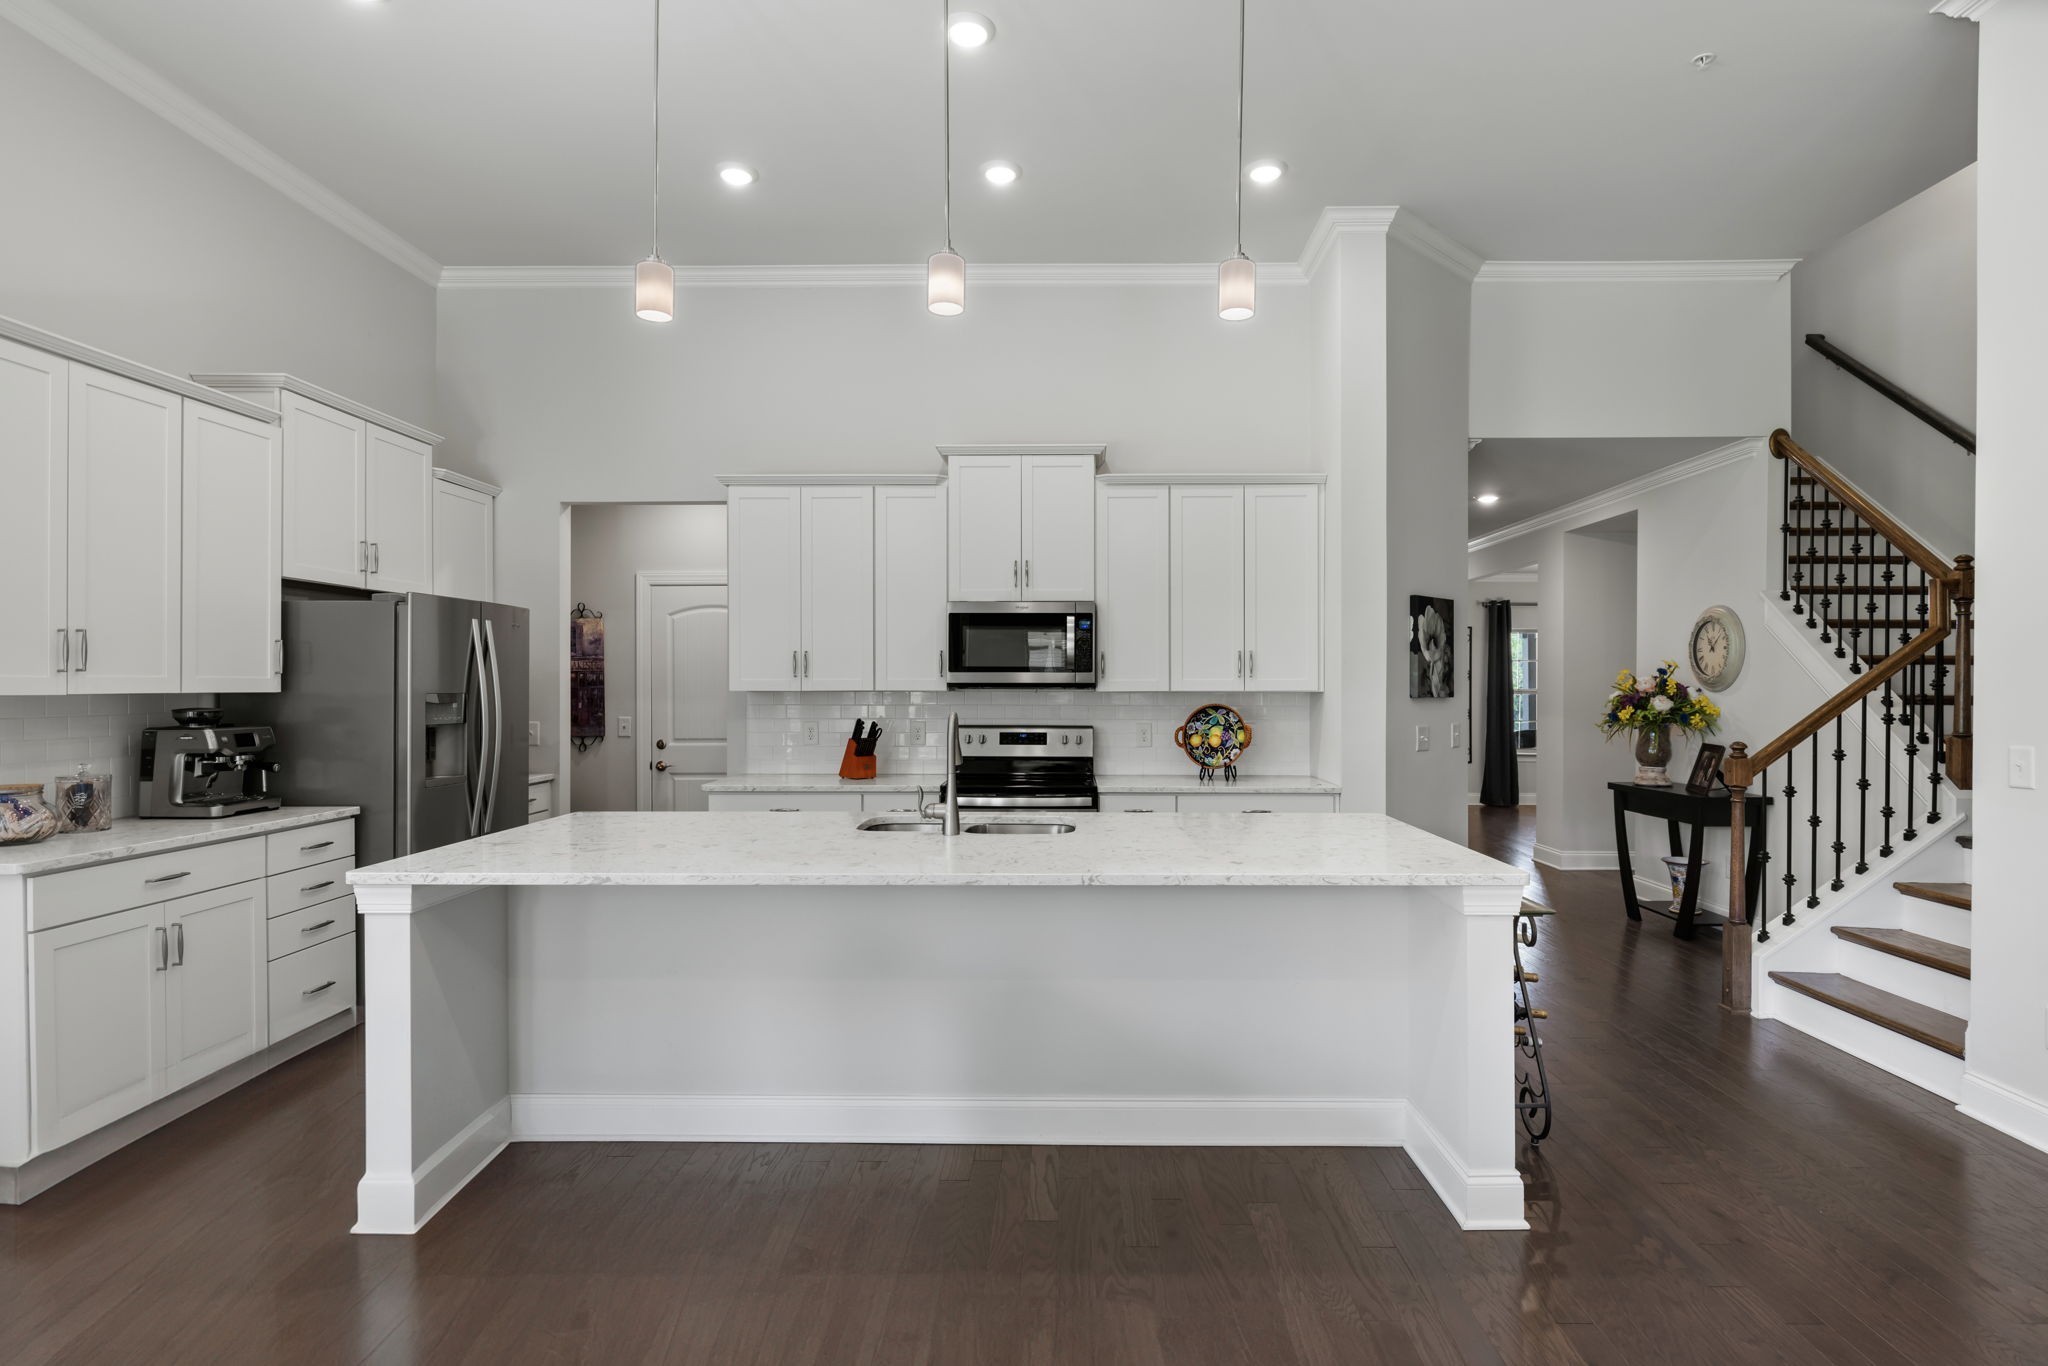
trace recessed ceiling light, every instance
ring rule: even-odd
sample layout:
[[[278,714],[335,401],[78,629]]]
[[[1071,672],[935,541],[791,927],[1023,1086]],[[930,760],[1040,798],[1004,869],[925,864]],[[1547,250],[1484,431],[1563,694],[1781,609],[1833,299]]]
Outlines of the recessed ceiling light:
[[[995,35],[995,27],[992,21],[984,16],[969,12],[952,12],[947,26],[949,39],[955,46],[966,49],[979,48],[989,43]]]
[[[1474,501],[1482,506],[1492,506],[1500,500],[1500,495],[1490,492],[1475,495]]]
[[[996,160],[983,164],[982,173],[986,181],[993,186],[1006,187],[1016,182],[1020,174],[1019,168],[1012,162]]]
[[[1247,170],[1247,176],[1254,184],[1269,185],[1279,180],[1286,171],[1286,163],[1273,159],[1266,159],[1251,164]]]
[[[725,163],[718,168],[718,175],[726,185],[737,188],[750,185],[757,180],[757,173],[749,167],[736,163]]]

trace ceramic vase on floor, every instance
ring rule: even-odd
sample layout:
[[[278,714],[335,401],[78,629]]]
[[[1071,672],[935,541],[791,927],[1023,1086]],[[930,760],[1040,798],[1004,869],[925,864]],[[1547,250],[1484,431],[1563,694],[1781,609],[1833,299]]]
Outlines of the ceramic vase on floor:
[[[1636,766],[1635,783],[1648,786],[1667,786],[1672,784],[1666,770],[1673,753],[1671,726],[1666,725],[1638,731],[1635,747]]]

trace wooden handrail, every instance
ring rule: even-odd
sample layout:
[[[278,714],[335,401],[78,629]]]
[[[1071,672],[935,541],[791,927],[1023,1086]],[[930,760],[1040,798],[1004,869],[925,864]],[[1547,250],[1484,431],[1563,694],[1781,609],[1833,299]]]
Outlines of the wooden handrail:
[[[1977,451],[1974,433],[1906,391],[1879,373],[1828,341],[1824,334],[1815,333],[1804,336],[1805,344],[1843,370],[1972,454]]]
[[[1873,502],[1836,470],[1803,448],[1782,428],[1771,433],[1770,448],[1776,458],[1789,460],[1817,478],[1825,488],[1933,578],[1953,580],[1956,573],[1954,567],[1917,539],[1894,518]]]

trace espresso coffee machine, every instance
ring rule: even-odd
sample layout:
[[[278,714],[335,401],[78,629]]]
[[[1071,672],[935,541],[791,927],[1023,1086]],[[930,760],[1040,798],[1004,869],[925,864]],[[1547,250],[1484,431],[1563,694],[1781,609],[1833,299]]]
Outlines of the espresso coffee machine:
[[[229,727],[207,724],[144,729],[140,759],[138,815],[144,818],[217,818],[279,808],[283,800],[269,792],[268,776],[278,770],[278,764],[262,757],[275,743],[274,731],[268,726]]]

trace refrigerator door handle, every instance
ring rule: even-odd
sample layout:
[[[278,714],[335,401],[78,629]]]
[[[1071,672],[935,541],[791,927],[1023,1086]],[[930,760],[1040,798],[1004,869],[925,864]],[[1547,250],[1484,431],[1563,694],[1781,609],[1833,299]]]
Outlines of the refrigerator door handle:
[[[484,797],[488,782],[488,686],[484,671],[482,634],[479,621],[473,618],[471,622],[469,653],[464,676],[465,704],[469,702],[469,674],[473,670],[476,681],[474,713],[478,727],[477,759],[474,772],[468,775],[467,816],[470,837],[475,839],[481,831]],[[467,748],[467,720],[465,720],[465,752]]]
[[[482,821],[483,832],[487,833],[492,829],[498,780],[502,770],[504,730],[504,697],[493,623],[487,617],[483,623],[486,654],[489,663],[492,725],[490,778],[484,794],[484,807]]]

